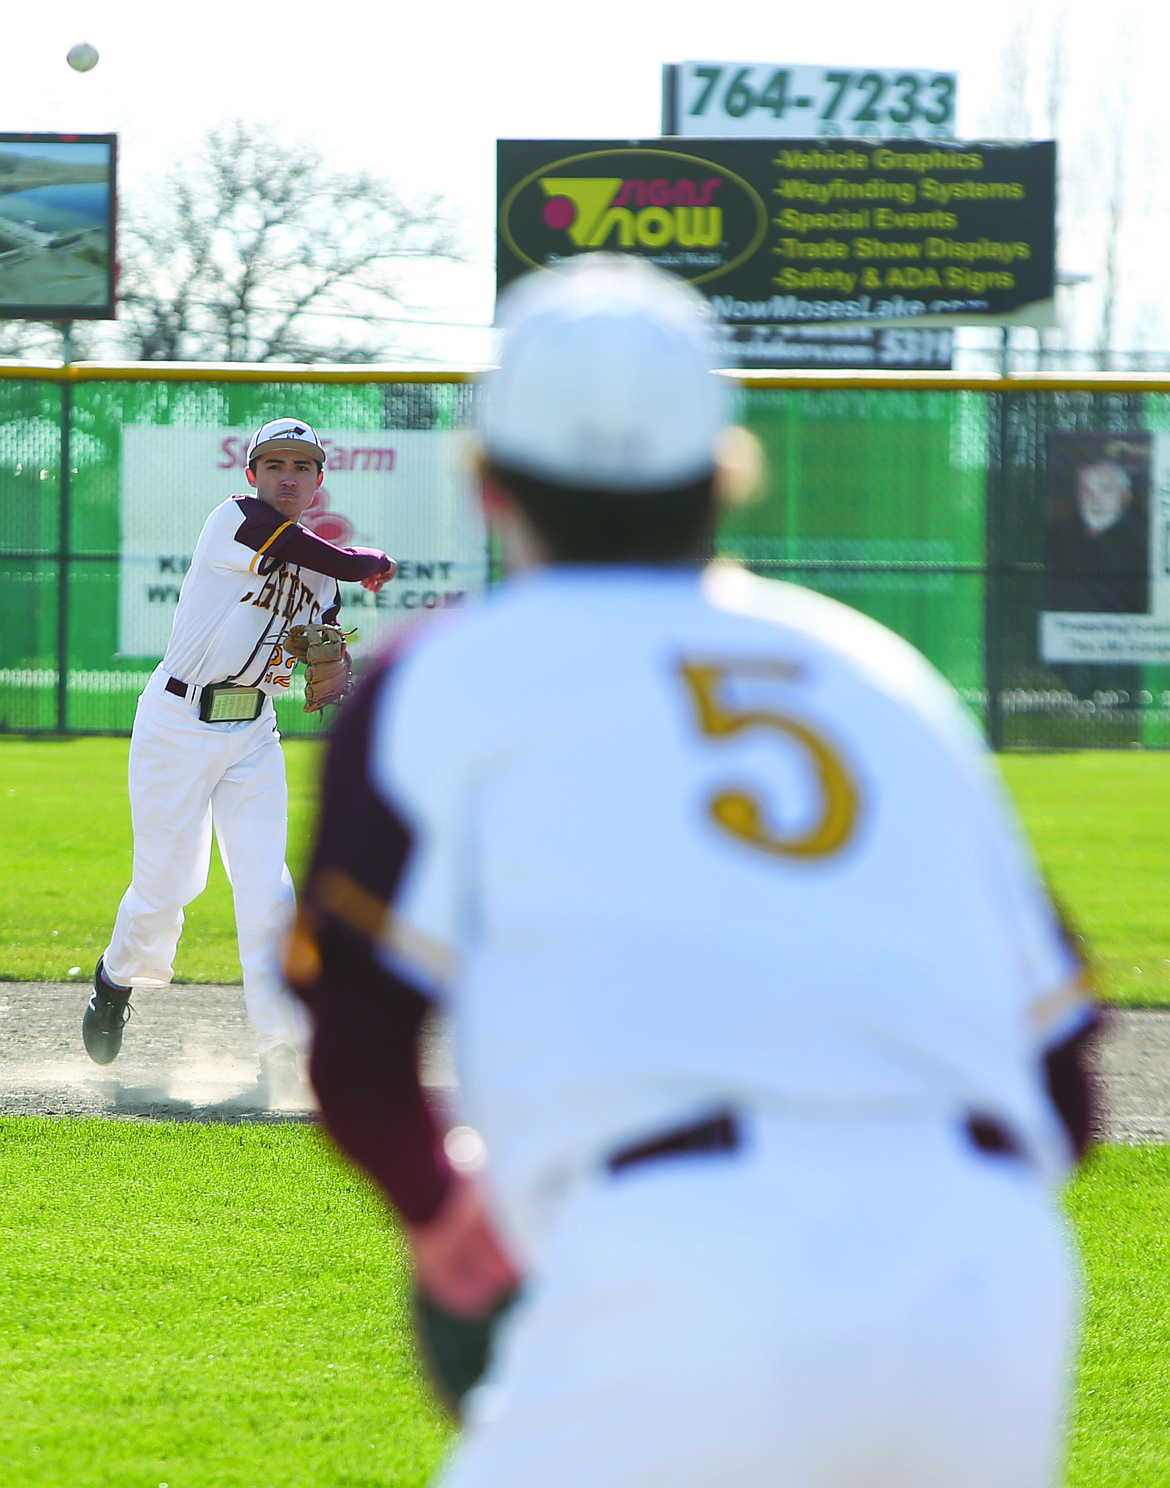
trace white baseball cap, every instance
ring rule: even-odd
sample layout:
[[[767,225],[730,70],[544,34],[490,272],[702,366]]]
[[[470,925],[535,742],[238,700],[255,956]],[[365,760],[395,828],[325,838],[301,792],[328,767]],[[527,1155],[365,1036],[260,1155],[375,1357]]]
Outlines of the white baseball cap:
[[[282,418],[267,423],[256,432],[249,443],[245,463],[250,465],[254,458],[270,452],[288,450],[311,458],[323,466],[327,457],[315,429],[302,421],[292,418]]]
[[[716,468],[716,444],[729,419],[725,382],[714,374],[716,350],[710,309],[700,295],[680,280],[631,255],[589,253],[557,269],[531,272],[502,297],[499,320],[505,331],[498,370],[486,374],[478,391],[478,425],[486,457],[525,474],[560,484],[605,490],[653,491],[695,482]]]

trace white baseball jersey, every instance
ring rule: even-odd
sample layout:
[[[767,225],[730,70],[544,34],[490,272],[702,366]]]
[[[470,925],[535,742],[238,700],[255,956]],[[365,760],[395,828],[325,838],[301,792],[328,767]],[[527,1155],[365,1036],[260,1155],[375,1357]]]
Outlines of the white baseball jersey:
[[[549,568],[513,581],[468,617],[429,631],[401,658],[377,702],[371,730],[370,779],[413,838],[384,949],[388,964],[444,994],[454,1010],[463,1103],[491,1150],[493,1187],[514,1240],[525,1250],[559,1193],[619,1146],[722,1103],[775,1116],[961,1118],[978,1111],[1002,1120],[1050,1174],[1064,1170],[1069,1145],[1040,1080],[1041,1052],[1089,1016],[1072,958],[994,782],[982,745],[949,689],[911,647],[877,624],[823,596],[722,566],[696,571]]]
[[[339,593],[336,579],[298,563],[282,561],[282,540],[308,536],[268,504],[253,496],[234,496],[214,509],[204,525],[183,582],[163,667],[172,676],[195,687],[226,681],[276,694],[287,688],[296,659],[283,652],[279,644],[291,626],[334,617]]]
[[[102,959],[105,976],[122,986],[168,985],[186,907],[206,886],[213,827],[232,883],[246,1002],[262,1054],[282,1043],[300,1044],[305,1022],[280,978],[275,951],[294,911],[294,890],[285,862],[287,799],[284,764],[271,703],[254,719],[215,723],[200,718],[200,687],[226,681],[259,688],[269,695],[288,687],[294,661],[280,645],[292,624],[337,617],[337,578],[357,581],[386,569],[391,561],[378,549],[334,547],[256,496],[234,496],[215,508],[206,520],[183,583],[166,655],[139,699],[130,748],[129,783],[134,836],[134,877],[120,904],[114,928]]]

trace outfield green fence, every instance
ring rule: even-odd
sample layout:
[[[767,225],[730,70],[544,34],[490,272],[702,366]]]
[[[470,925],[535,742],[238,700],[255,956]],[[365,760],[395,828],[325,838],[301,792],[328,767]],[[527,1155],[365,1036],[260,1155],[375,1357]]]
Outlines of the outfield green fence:
[[[1170,733],[1170,378],[983,378],[941,374],[739,374],[741,417],[765,445],[770,475],[762,501],[724,517],[716,548],[758,572],[821,590],[883,621],[919,647],[958,690],[998,747],[1167,746]],[[422,612],[463,604],[494,577],[462,444],[471,391],[468,374],[396,370],[92,364],[8,364],[0,373],[0,731],[73,733],[128,732],[137,694],[161,656],[185,568],[206,512],[245,485],[242,452],[249,432],[269,418],[293,412],[326,433],[330,456],[323,496],[307,520],[331,540],[375,543],[401,559],[401,575],[377,597],[348,586],[344,614],[359,630],[359,658]],[[283,732],[309,735],[322,727],[294,691],[277,705]]]

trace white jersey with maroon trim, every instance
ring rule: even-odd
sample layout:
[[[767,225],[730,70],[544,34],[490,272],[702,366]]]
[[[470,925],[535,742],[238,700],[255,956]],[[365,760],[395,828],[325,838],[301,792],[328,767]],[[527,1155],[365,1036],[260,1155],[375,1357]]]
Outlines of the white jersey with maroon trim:
[[[516,1238],[529,1240],[547,1202],[568,1181],[623,1144],[721,1104],[748,1111],[863,1119],[990,1115],[1006,1125],[1051,1175],[1064,1170],[1071,1153],[1040,1076],[1042,1052],[1091,1015],[1073,959],[985,762],[983,747],[950,690],[912,648],[879,625],[823,596],[717,565],[704,573],[552,568],[514,580],[470,617],[423,635],[388,676],[371,721],[370,780],[414,838],[382,953],[422,984],[450,990],[466,1112],[488,1140],[495,1186]]]
[[[235,496],[214,509],[204,525],[183,583],[163,666],[171,676],[196,687],[227,681],[260,688],[271,695],[287,690],[296,660],[282,651],[280,643],[291,626],[336,617],[338,606],[337,580],[298,564],[280,562],[281,539],[297,525],[282,518],[274,508],[252,496]]]

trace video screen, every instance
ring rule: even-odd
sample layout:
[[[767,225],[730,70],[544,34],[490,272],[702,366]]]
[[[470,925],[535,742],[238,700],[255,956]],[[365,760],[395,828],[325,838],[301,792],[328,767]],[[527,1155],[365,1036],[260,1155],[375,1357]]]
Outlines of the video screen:
[[[116,135],[0,134],[0,319],[108,319],[114,317],[116,182]]]

